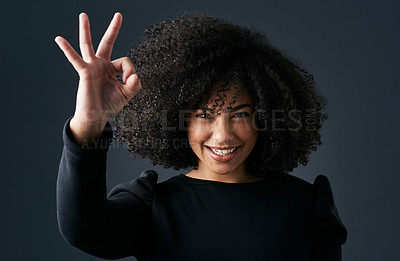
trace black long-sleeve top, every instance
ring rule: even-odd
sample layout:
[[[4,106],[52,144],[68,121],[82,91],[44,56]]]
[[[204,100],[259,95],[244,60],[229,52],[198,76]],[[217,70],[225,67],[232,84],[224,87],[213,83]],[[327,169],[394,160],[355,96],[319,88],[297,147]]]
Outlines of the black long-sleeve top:
[[[277,261],[295,260],[300,261],[307,260],[320,261],[341,260],[341,246],[346,240],[347,232],[336,210],[329,181],[325,176],[319,175],[312,184],[288,174],[272,174],[259,181],[248,183],[227,183],[191,178],[182,174],[157,184],[157,172],[149,170],[143,172],[139,178],[113,188],[107,196],[106,181],[106,156],[112,133],[109,127],[104,131],[99,143],[92,147],[77,145],[72,141],[68,121],[63,132],[64,147],[60,164],[57,185],[57,212],[60,231],[69,243],[90,254],[107,259],[114,259],[134,255],[138,260],[199,261],[225,260],[234,261],[256,261],[260,260]]]

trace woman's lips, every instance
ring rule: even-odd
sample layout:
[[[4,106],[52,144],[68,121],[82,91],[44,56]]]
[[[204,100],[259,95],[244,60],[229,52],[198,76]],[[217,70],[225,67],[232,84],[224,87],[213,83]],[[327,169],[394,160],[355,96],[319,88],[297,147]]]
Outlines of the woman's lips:
[[[235,147],[224,148],[218,147],[212,147],[206,146],[207,150],[209,154],[213,159],[217,161],[222,162],[228,161],[235,157],[238,151],[239,146]]]

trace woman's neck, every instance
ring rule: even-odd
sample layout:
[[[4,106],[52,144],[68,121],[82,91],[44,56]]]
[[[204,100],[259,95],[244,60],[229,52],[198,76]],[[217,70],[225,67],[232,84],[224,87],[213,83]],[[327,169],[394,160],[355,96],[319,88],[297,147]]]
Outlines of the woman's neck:
[[[234,172],[230,173],[215,173],[209,170],[200,164],[199,163],[199,167],[186,174],[186,176],[193,178],[205,180],[209,180],[227,183],[247,183],[257,181],[262,179],[262,177],[256,177],[246,172],[244,167],[240,169],[238,169]]]

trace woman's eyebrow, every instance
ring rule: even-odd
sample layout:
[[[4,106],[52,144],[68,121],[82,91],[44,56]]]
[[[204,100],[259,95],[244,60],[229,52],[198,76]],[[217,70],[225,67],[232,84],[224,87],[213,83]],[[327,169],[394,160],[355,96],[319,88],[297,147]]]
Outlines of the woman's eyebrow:
[[[229,112],[233,112],[243,108],[246,107],[252,107],[252,105],[250,104],[242,104],[240,105],[239,105],[235,107],[233,107],[233,108],[229,110]]]
[[[232,112],[236,111],[245,107],[252,107],[252,104],[243,104],[239,105],[228,110],[226,111],[228,112]],[[197,110],[199,110],[213,112],[213,110],[207,107],[202,107]]]

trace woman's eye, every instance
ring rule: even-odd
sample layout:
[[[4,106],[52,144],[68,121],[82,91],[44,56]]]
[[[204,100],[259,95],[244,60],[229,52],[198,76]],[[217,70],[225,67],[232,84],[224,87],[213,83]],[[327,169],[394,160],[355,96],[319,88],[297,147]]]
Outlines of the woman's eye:
[[[198,113],[200,114],[196,114],[195,117],[197,118],[212,119],[212,116],[210,114],[204,113]]]
[[[249,113],[245,112],[239,112],[235,114],[231,117],[234,118],[239,118],[248,117],[249,115]]]

